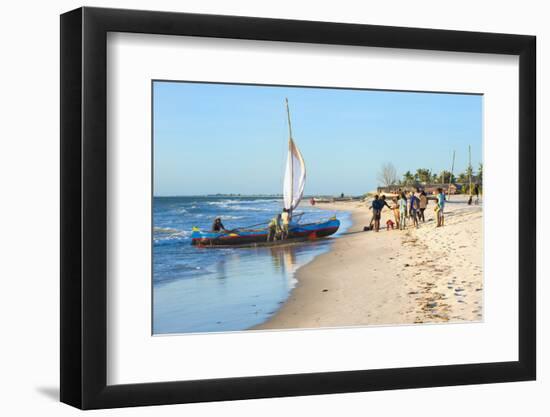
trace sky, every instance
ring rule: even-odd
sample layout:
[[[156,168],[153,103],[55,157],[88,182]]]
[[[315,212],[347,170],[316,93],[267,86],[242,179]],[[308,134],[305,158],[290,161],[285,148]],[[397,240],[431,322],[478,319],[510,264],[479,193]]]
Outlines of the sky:
[[[427,168],[437,173],[451,168],[452,154],[456,150],[454,174],[466,169],[468,162],[468,146],[471,145],[472,163],[475,172],[482,159],[482,95],[473,95],[288,87],[153,81],[154,196],[174,196],[216,194],[281,194],[288,143],[288,131],[285,98],[289,100],[294,141],[303,154],[307,171],[305,195],[360,195],[379,186],[378,176],[382,165],[391,161],[400,176],[408,170],[414,172],[419,168]]]

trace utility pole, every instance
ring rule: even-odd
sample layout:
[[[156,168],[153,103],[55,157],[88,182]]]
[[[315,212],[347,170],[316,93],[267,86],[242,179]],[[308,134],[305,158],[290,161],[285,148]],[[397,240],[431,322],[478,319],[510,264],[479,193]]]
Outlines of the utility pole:
[[[455,150],[453,150],[453,155],[452,160],[451,171],[449,179],[448,190],[447,195],[449,196],[446,198],[450,198],[450,188],[452,180],[454,170],[455,156]]]

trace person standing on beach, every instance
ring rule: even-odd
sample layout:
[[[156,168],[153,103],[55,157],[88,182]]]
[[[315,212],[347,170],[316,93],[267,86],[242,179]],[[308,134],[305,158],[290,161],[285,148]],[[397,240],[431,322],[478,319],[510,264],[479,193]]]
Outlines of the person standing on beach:
[[[287,238],[289,233],[290,214],[288,210],[289,209],[284,208],[282,215],[281,213],[282,228],[281,239],[283,240]]]
[[[397,229],[401,228],[400,227],[400,214],[399,203],[397,197],[394,197],[392,200],[392,205],[391,209],[394,215],[396,226]]]
[[[374,229],[377,233],[379,231],[381,214],[381,211],[384,205],[382,201],[377,194],[374,198],[369,209],[370,209],[374,212],[373,213],[369,227],[370,228],[372,229],[372,225],[374,222]]]
[[[424,224],[425,222],[425,215],[424,213],[427,207],[428,203],[427,195],[426,194],[424,190],[423,189],[420,193],[419,200],[419,208],[418,217]]]
[[[399,228],[400,230],[404,230],[406,226],[407,204],[407,200],[406,196],[404,192],[401,192],[400,198],[399,201],[399,211],[400,217]]]
[[[268,231],[267,242],[276,240],[277,236],[281,236],[281,214],[279,214],[271,220],[268,226]]]
[[[442,188],[438,188],[437,203],[437,226],[435,227],[440,227],[444,226],[444,213],[445,199],[445,195]]]
[[[386,200],[385,194],[381,198],[377,195],[375,195],[374,199],[371,204],[370,209],[373,209],[373,214],[369,226],[372,230],[373,221],[374,223],[374,229],[377,233],[379,231],[380,225],[381,213],[384,207],[385,206],[391,209]]]
[[[417,216],[419,205],[419,200],[417,196],[416,196],[414,192],[410,192],[410,201],[409,214],[414,226],[418,229],[418,216]]]
[[[476,183],[474,187],[474,193],[476,198],[475,203],[476,205],[479,204],[479,184]]]

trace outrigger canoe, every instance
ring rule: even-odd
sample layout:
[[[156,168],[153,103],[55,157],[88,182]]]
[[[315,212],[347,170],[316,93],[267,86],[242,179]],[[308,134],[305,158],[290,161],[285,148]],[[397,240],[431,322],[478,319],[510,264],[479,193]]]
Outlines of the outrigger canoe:
[[[298,241],[313,240],[329,236],[335,233],[340,225],[340,221],[334,217],[327,221],[307,224],[291,223],[289,227],[289,233],[286,239],[282,240],[267,241],[269,229],[265,228],[260,229],[238,228],[230,231],[218,232],[203,232],[194,227],[191,235],[192,245],[205,247],[250,246],[270,246],[286,244]],[[306,169],[304,160],[302,155],[293,139],[289,107],[287,98],[286,105],[289,132],[288,145],[288,153],[283,184],[283,206],[292,219],[292,213],[298,206],[303,196],[306,178]]]
[[[192,245],[203,247],[238,246],[273,246],[308,240],[314,240],[332,235],[339,229],[340,222],[337,218],[332,218],[327,221],[307,224],[291,224],[289,230],[289,234],[287,238],[282,240],[267,241],[268,232],[268,228],[258,229],[246,229],[222,232],[204,232],[195,228],[191,234]]]

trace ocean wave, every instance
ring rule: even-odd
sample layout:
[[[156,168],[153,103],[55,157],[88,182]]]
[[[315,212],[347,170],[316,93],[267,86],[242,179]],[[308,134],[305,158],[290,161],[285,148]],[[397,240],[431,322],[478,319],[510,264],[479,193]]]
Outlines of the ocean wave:
[[[218,201],[214,201],[206,202],[207,205],[222,206],[227,206],[228,204],[232,204],[239,203],[239,201],[237,200],[220,200]]]
[[[153,240],[155,244],[159,244],[168,243],[176,241],[188,240],[192,232],[191,231],[174,229],[170,228],[154,227],[154,231],[155,235]]]
[[[154,227],[154,229],[153,229],[155,233],[176,233],[180,232],[180,230],[172,228],[166,227]]]
[[[239,211],[239,210],[244,211],[266,212],[270,212],[274,211],[274,208],[261,207],[257,207],[237,206],[233,206],[232,209]]]
[[[160,246],[178,244],[188,244],[189,242],[189,238],[185,237],[174,237],[170,238],[154,238],[153,240],[154,246]]]
[[[174,207],[176,208],[171,208],[171,209],[166,211],[167,214],[175,215],[186,214],[188,213],[188,210],[186,208],[180,207]]]
[[[246,205],[250,204],[267,203],[273,203],[282,201],[281,199],[277,199],[265,199],[247,200],[243,200],[227,199],[223,200],[206,202],[207,205],[211,205],[215,206],[226,207],[237,204],[240,205],[244,204]]]
[[[179,279],[192,278],[198,275],[207,275],[212,272],[204,267],[191,264],[175,264],[170,267],[170,274],[165,274],[158,270],[154,273],[154,284],[160,284],[167,283]]]
[[[237,200],[237,203],[242,204],[247,204],[264,203],[279,202],[283,200],[281,199],[271,198],[273,199],[266,199],[246,200]]]

